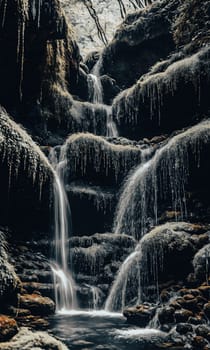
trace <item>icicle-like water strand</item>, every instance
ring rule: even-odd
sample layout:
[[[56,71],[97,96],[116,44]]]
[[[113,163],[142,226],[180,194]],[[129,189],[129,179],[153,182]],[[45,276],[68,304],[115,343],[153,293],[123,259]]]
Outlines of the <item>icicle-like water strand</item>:
[[[161,147],[149,161],[140,165],[129,178],[124,186],[124,189],[120,198],[116,213],[114,224],[114,233],[123,233],[131,235],[137,239],[144,235],[148,227],[157,224],[158,214],[158,204],[160,201],[168,203],[175,212],[179,212],[181,219],[187,218],[186,197],[185,189],[189,176],[189,156],[193,157],[195,165],[198,167],[200,166],[200,151],[203,145],[209,140],[210,134],[210,121],[207,120],[173,137],[162,147]]]
[[[55,240],[55,255],[56,263],[51,267],[54,275],[56,304],[57,306],[57,311],[63,311],[77,308],[76,307],[75,283],[68,268],[68,258],[69,246],[68,239],[72,231],[71,222],[71,212],[64,186],[65,175],[66,155],[66,150],[65,145],[59,150],[56,148],[52,149],[50,156],[50,160],[55,169],[54,190],[54,218]],[[57,152],[61,152],[59,156]]]
[[[109,137],[117,137],[118,133],[116,125],[113,119],[112,111],[112,107],[104,104],[103,101],[103,88],[100,77],[100,72],[101,58],[99,58],[99,59],[95,66],[94,66],[92,74],[88,74],[88,82],[89,100],[93,103],[102,107],[106,113],[107,127],[106,136]]]
[[[115,311],[120,311],[122,312],[126,305],[128,300],[127,297],[131,300],[131,296],[128,296],[129,288],[127,288],[128,284],[128,280],[135,276],[140,277],[136,279],[136,285],[134,289],[135,282],[133,283],[132,294],[133,296],[138,295],[138,299],[137,303],[140,303],[141,299],[141,292],[140,275],[139,266],[141,258],[141,245],[137,245],[135,251],[129,255],[123,263],[112,286],[109,294],[105,304],[105,310],[110,312]]]

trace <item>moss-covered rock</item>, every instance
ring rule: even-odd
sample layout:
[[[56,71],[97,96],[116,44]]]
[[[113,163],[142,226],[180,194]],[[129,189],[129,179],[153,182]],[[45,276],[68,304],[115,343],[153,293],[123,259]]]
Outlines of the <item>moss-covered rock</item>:
[[[143,77],[131,88],[122,92],[113,102],[113,114],[117,124],[119,132],[122,136],[137,139],[141,137],[158,135],[164,133],[170,133],[181,128],[191,125],[201,118],[203,114],[208,113],[209,107],[208,90],[210,85],[209,64],[209,57],[210,53],[209,46],[192,55],[177,55],[166,61],[156,65],[151,72]]]
[[[159,60],[165,58],[175,47],[171,30],[172,23],[176,13],[179,1],[175,0],[171,1],[168,0],[155,3],[150,7],[137,11],[128,15],[117,31],[112,41],[104,51],[102,57],[100,74],[107,74],[116,80],[118,85],[124,89],[134,84],[137,79],[148,71],[151,66]]]
[[[130,170],[135,165],[140,163],[142,159],[142,150],[141,146],[129,144],[115,144],[102,137],[87,133],[78,133],[80,134],[75,134],[69,137],[66,142],[66,149],[69,172],[69,177],[73,179],[75,178],[85,178],[92,182],[101,183],[104,185],[116,185]]]
[[[192,270],[192,260],[196,252],[199,248],[197,235],[193,234],[193,224],[183,223],[168,223],[162,226],[158,226],[149,233],[144,236],[141,243],[140,266],[144,266],[141,272],[142,290],[146,297],[150,297],[150,286],[160,284],[172,280],[176,281],[183,280]],[[185,303],[182,303],[183,308],[184,307],[191,303],[192,307],[197,301],[193,295],[189,298],[186,297]]]
[[[210,258],[210,244],[207,244],[198,251],[193,260],[193,263],[195,275],[197,279],[202,280],[208,280],[208,277],[210,272],[209,268]],[[210,291],[207,290],[207,293],[210,292]]]
[[[1,200],[0,201],[0,221],[1,225],[6,225],[15,228],[16,232],[18,230],[26,231],[30,227],[35,229],[36,226],[45,230],[49,229],[49,215],[51,192],[51,188],[53,177],[53,171],[47,159],[36,144],[32,140],[30,136],[18,125],[11,119],[4,109],[0,108],[0,115],[0,166],[1,170],[0,181]]]
[[[17,294],[20,290],[21,285],[20,281],[15,272],[14,267],[10,264],[8,260],[8,256],[6,248],[6,243],[4,235],[1,231],[0,233],[0,312],[2,312],[6,309],[9,304],[16,304],[17,302]]]

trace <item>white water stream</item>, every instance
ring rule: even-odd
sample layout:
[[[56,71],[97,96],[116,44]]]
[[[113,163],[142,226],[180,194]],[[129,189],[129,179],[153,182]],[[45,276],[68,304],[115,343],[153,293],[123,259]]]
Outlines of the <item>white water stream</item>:
[[[107,119],[106,127],[107,125],[106,136],[109,137],[117,137],[118,133],[116,125],[114,121],[113,120],[112,111],[112,107],[104,104],[103,92],[103,88],[100,77],[100,70],[101,60],[100,57],[98,61],[96,64],[93,69],[92,73],[88,75],[88,82],[89,98],[91,102],[97,105],[101,105],[101,106],[104,110],[106,114],[106,121]]]
[[[68,267],[69,255],[69,239],[72,230],[71,219],[71,212],[67,196],[65,190],[65,176],[66,154],[66,149],[64,144],[59,150],[58,147],[51,149],[50,160],[55,170],[54,187],[54,220],[55,242],[55,263],[51,267],[54,275],[55,293],[56,305],[57,311],[66,311],[77,308],[77,304],[75,290],[76,286],[74,280]]]

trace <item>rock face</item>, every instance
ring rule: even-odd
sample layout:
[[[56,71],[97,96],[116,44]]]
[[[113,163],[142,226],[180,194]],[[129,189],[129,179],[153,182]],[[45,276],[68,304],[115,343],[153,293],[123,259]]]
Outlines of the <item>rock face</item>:
[[[49,221],[48,217],[50,209],[50,189],[52,184],[53,174],[52,168],[44,155],[26,132],[11,119],[4,109],[0,108],[0,150],[1,164],[0,187],[1,194],[0,209],[0,220],[2,225],[6,225],[18,231],[25,232],[29,229],[37,229],[49,231]]]
[[[63,95],[65,90],[67,95],[66,86],[70,84],[70,80],[69,76],[71,76],[71,87],[73,91],[76,82],[79,62],[78,53],[78,49],[73,37],[71,29],[67,25],[58,0],[50,1],[44,1],[40,4],[38,0],[36,1],[18,2],[14,1],[6,2],[5,7],[1,6],[1,12],[2,24],[0,32],[2,50],[2,54],[0,60],[0,75],[2,83],[0,90],[0,102],[7,110],[12,112],[16,120],[20,120],[37,135],[40,137],[44,135],[48,120],[53,112],[49,104],[52,91],[59,96]],[[46,108],[49,112],[46,118]]]
[[[174,0],[172,1],[164,1],[158,2],[150,8],[140,10],[128,15],[117,31],[112,41],[104,51],[102,56],[101,69],[101,74],[107,74],[116,80],[118,85],[123,89],[130,86],[135,83],[135,81],[148,71],[151,66],[161,59],[164,59],[175,47],[171,31],[172,24],[179,2],[179,1]]]
[[[127,17],[117,31],[112,41],[104,51],[102,56],[101,65],[101,74],[107,74],[116,79],[117,83],[123,88],[131,86],[138,79],[144,74],[148,72],[151,67],[161,59],[163,59],[176,48],[185,56],[189,53],[194,51],[208,43],[208,38],[204,32],[208,32],[209,4],[205,0],[200,7],[199,1],[188,1],[184,3],[178,0],[163,0],[165,1],[156,2],[150,7],[143,10],[137,11]],[[187,16],[189,25],[185,26]],[[183,45],[185,45],[186,50],[182,51]]]

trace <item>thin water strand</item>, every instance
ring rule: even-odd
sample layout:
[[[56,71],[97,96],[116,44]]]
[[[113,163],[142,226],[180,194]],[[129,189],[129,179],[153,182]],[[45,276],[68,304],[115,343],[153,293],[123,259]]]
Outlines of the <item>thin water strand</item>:
[[[58,148],[53,148],[50,155],[50,160],[55,170],[54,187],[54,218],[55,240],[55,258],[56,262],[51,267],[54,275],[55,295],[57,311],[75,309],[77,304],[75,291],[76,287],[74,280],[68,268],[68,259],[69,245],[68,241],[71,234],[71,213],[69,204],[65,189],[65,182],[66,150],[65,145],[59,150]],[[59,151],[61,155],[58,155]]]

